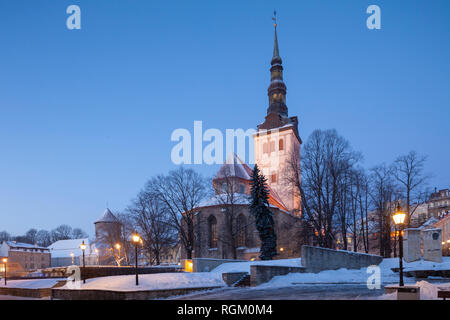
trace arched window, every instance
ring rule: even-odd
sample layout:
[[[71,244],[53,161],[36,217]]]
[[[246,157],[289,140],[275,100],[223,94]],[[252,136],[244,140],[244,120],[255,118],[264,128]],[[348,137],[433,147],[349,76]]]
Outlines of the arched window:
[[[246,246],[247,223],[247,221],[244,215],[242,214],[241,213],[238,217],[237,222],[238,233],[237,234],[237,245],[238,247],[242,247]]]
[[[277,183],[277,177],[276,173],[272,173],[271,178],[271,183]]]
[[[217,242],[218,238],[217,231],[217,222],[216,218],[212,215],[208,218],[208,222],[209,240],[209,247],[212,248],[217,248]]]
[[[264,143],[263,146],[263,153],[269,153],[268,144],[269,143]]]
[[[279,142],[279,148],[280,152],[282,150],[284,150],[284,143],[283,139],[280,139]]]

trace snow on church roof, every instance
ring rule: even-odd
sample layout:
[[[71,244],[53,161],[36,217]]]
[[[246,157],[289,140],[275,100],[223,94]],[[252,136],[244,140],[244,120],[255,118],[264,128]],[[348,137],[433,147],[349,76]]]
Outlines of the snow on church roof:
[[[93,223],[106,222],[119,222],[119,221],[109,209],[110,208],[107,208],[99,219],[95,222]]]
[[[247,180],[251,180],[252,170],[249,166],[242,161],[234,152],[228,156],[226,161],[219,170],[214,179],[221,179],[229,177],[235,177]]]

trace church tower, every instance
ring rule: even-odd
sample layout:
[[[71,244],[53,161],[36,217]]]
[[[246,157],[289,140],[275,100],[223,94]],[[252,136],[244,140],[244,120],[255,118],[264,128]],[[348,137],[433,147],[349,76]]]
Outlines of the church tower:
[[[301,216],[301,198],[297,189],[293,184],[294,180],[300,181],[300,146],[302,142],[298,132],[298,118],[295,116],[289,117],[286,102],[286,95],[287,89],[283,79],[283,71],[282,60],[279,54],[276,19],[275,24],[274,48],[270,71],[271,79],[268,89],[269,105],[264,122],[257,127],[257,131],[254,136],[255,154],[255,161],[258,166],[267,179],[268,184],[272,190],[282,200],[283,204],[289,211],[298,216]],[[295,166],[299,170],[292,170]]]

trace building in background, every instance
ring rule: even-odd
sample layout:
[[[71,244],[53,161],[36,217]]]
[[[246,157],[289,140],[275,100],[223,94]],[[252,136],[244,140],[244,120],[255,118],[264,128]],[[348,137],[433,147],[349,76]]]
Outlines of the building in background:
[[[448,189],[444,189],[437,191],[435,188],[435,192],[431,194],[430,198],[428,202],[428,209],[430,217],[438,217],[446,212],[450,210],[450,190]]]
[[[85,255],[85,265],[97,265],[99,261],[98,254],[96,249],[95,244],[91,243],[88,238],[83,238],[81,239],[77,239],[59,240],[52,244],[48,248],[51,255],[51,267],[61,267],[73,265],[77,265],[81,266],[83,264],[82,257],[83,253],[80,247],[83,241],[86,246]]]
[[[438,228],[442,230],[441,232],[442,238],[442,254],[448,256],[450,256],[450,210],[444,213],[440,213],[439,218],[433,218],[438,220],[433,224],[433,228]]]
[[[94,222],[95,228],[95,244],[99,254],[99,264],[104,265],[111,265],[115,264],[119,265],[123,259],[124,255],[123,248],[124,246],[122,234],[122,225],[118,218],[111,212],[109,208],[107,208],[97,221]]]
[[[251,180],[252,169],[233,154],[233,161],[229,160],[222,166],[213,180],[215,195],[204,201],[195,209],[194,228],[195,235],[193,257],[200,258],[257,260],[259,256],[260,241],[253,215],[249,211]],[[269,186],[269,207],[274,217],[277,240],[277,255],[274,259],[281,259],[299,257],[301,245],[299,241],[302,223],[300,218],[290,212],[280,203],[282,202]],[[185,259],[187,254],[183,245],[181,251],[181,258]]]
[[[49,249],[45,247],[41,247],[37,245],[30,244],[13,241],[3,241],[3,242],[0,248],[0,257],[8,257],[8,264],[19,264],[24,270],[29,271],[50,267],[51,263],[51,257]]]

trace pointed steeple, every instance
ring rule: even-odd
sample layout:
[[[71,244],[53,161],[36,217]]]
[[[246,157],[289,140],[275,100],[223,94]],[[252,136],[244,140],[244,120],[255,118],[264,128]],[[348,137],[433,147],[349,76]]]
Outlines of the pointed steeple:
[[[285,103],[286,93],[286,86],[283,80],[283,73],[282,60],[279,54],[279,50],[277,33],[277,29],[276,16],[274,16],[274,43],[273,56],[271,62],[271,81],[270,85],[268,89],[269,103],[269,107],[266,114],[274,113],[284,117],[288,117],[288,111],[287,107]],[[276,15],[276,12],[273,14]]]
[[[274,24],[275,28],[274,45],[273,55],[271,63],[272,65],[277,64],[281,64],[282,62],[282,60],[279,54],[279,49],[277,35],[277,25],[276,23]]]

